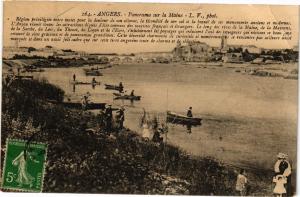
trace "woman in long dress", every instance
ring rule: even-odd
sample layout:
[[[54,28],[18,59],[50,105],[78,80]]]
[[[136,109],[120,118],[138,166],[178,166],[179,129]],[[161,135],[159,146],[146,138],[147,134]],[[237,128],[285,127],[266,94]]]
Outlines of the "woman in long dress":
[[[151,134],[148,123],[146,121],[144,124],[143,122],[142,128],[143,126],[142,137],[149,140],[151,139]]]
[[[141,121],[142,133],[142,137],[147,140],[151,140],[153,135],[150,129],[151,124],[149,120],[148,121],[149,117],[147,119],[146,115],[147,116],[145,109],[142,110],[144,111]]]

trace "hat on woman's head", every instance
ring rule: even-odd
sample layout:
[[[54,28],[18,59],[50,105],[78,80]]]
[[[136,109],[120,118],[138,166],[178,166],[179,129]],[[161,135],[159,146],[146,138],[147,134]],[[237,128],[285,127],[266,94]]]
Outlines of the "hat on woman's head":
[[[286,158],[287,156],[287,154],[282,153],[278,153],[277,156],[277,158],[282,159]]]

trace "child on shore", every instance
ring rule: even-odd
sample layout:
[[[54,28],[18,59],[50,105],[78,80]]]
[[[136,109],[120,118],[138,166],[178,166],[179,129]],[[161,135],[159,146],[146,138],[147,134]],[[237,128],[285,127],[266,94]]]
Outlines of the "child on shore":
[[[287,182],[286,177],[285,177],[282,175],[277,175],[277,176],[273,178],[273,182],[277,183],[276,184],[274,190],[273,189],[274,196],[279,197],[281,197],[286,194],[286,190],[284,186],[284,184],[288,183]]]

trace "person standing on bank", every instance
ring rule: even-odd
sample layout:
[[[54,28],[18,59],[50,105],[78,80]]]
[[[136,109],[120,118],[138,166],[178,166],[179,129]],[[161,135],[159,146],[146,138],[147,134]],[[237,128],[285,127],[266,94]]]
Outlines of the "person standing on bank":
[[[192,107],[189,107],[188,111],[187,112],[187,117],[193,117],[192,111]]]
[[[274,167],[275,176],[280,175],[284,175],[282,176],[286,177],[287,183],[285,184],[286,192],[287,196],[292,196],[291,179],[291,171],[292,171],[290,163],[287,161],[288,155],[283,153],[278,153],[277,157],[278,159],[275,164]]]
[[[76,81],[76,76],[77,75],[73,74],[73,81]]]
[[[84,96],[83,94],[82,103],[82,108],[83,110],[87,110],[88,109],[88,105],[90,101],[89,98],[91,96],[89,92],[87,92]]]
[[[118,111],[118,116],[119,130],[122,130],[123,129],[123,125],[125,118],[125,113],[124,115],[125,108],[122,106]]]
[[[286,177],[285,177],[282,175],[277,175],[277,176],[273,178],[273,182],[276,183],[276,184],[274,188],[273,193],[275,197],[283,197],[281,196],[286,195],[286,188],[284,186],[287,182]]]
[[[112,128],[112,110],[111,105],[108,105],[105,109],[105,117],[106,129],[105,129],[107,133],[111,132]]]
[[[247,194],[247,186],[248,180],[246,176],[245,170],[243,169],[241,169],[240,172],[237,177],[236,186],[236,191],[237,191],[239,195],[244,196]]]

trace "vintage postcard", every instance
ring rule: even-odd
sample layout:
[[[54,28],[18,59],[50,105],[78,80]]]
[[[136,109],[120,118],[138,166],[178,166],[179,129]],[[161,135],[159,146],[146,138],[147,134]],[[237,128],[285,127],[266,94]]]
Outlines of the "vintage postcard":
[[[8,192],[80,193],[117,194],[213,195],[234,196],[291,196],[296,194],[297,156],[298,69],[299,53],[299,6],[276,5],[167,4],[157,3],[123,3],[31,1],[6,1],[3,7],[2,100],[1,123],[1,191]]]

